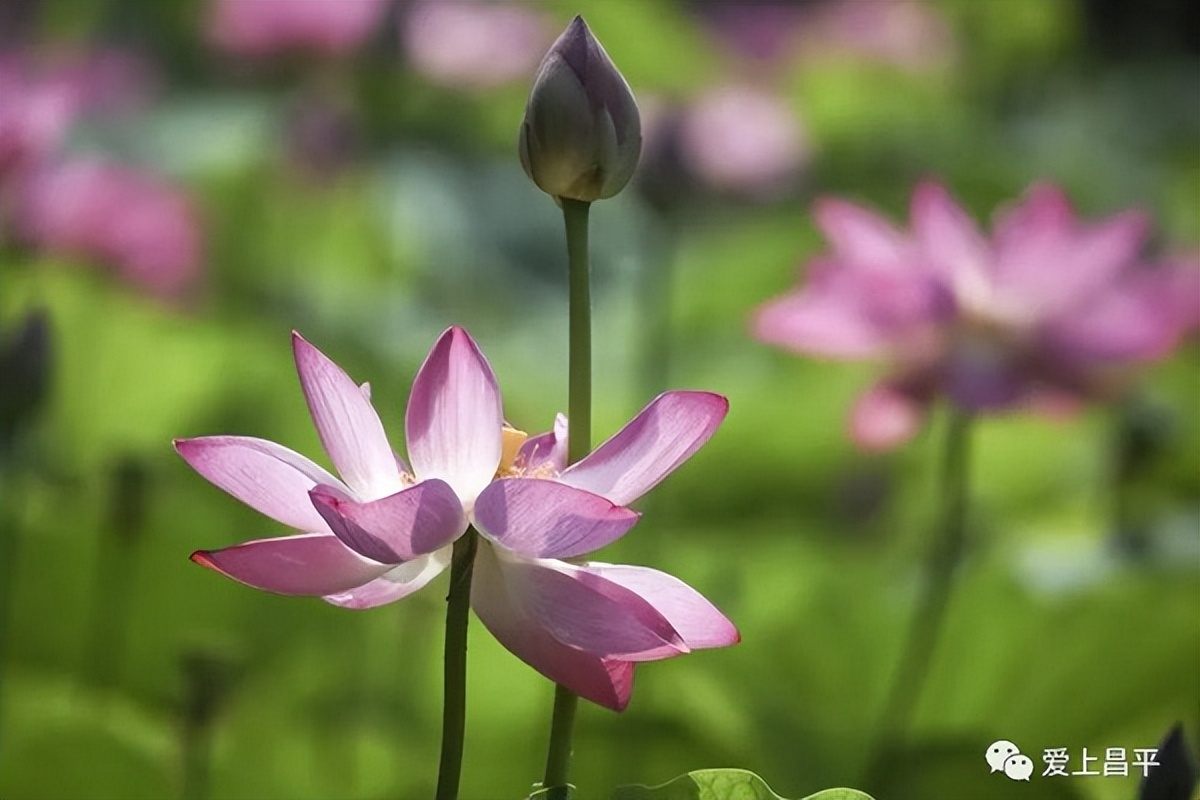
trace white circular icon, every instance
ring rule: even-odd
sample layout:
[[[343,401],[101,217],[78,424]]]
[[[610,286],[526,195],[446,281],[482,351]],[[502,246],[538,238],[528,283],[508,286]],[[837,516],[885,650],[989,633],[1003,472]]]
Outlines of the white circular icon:
[[[1004,773],[1012,780],[1021,780],[1028,781],[1033,771],[1033,761],[1027,756],[1018,753],[1011,756],[1004,762],[1003,769]]]
[[[1003,771],[1005,762],[1011,757],[1019,754],[1019,749],[1013,742],[1006,740],[998,740],[988,747],[985,756],[986,760],[990,767],[992,772]]]

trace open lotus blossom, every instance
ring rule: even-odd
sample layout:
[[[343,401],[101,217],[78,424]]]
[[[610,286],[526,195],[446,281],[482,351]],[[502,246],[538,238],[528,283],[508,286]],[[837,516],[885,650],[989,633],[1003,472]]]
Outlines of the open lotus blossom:
[[[200,474],[235,497],[300,533],[192,554],[192,560],[253,587],[281,594],[319,596],[340,607],[367,608],[398,600],[422,587],[449,565],[453,542],[472,525],[482,534],[476,554],[471,602],[479,618],[506,648],[546,676],[601,705],[620,711],[629,702],[634,664],[737,642],[737,630],[711,603],[678,579],[648,568],[573,561],[625,535],[640,515],[626,507],[682,464],[708,440],[728,411],[724,397],[704,392],[669,392],[655,399],[629,424],[576,465],[565,466],[566,419],[560,418],[554,432],[530,438],[504,424],[497,381],[481,352],[466,331],[452,327],[439,338],[415,378],[405,419],[409,463],[394,454],[367,391],[298,334],[292,339],[300,381],[319,436],[341,479],[305,457],[275,443],[248,437],[222,436],[177,440],[176,449]]]
[[[853,440],[869,449],[886,449],[904,442],[916,433],[929,403],[939,393],[970,412],[987,412],[1023,407],[1057,408],[1082,399],[1106,397],[1121,386],[1120,376],[1129,363],[1163,358],[1198,317],[1200,271],[1180,260],[1151,266],[1138,259],[1148,228],[1144,215],[1129,211],[1092,225],[1079,221],[1062,190],[1046,185],[1034,185],[1020,202],[999,216],[989,239],[941,185],[925,182],[913,192],[910,233],[902,232],[871,211],[841,200],[823,200],[816,209],[816,222],[831,243],[831,251],[811,261],[803,286],[758,308],[752,326],[760,340],[802,353],[838,359],[883,358],[893,365],[889,376],[862,396],[851,412],[850,429]]]

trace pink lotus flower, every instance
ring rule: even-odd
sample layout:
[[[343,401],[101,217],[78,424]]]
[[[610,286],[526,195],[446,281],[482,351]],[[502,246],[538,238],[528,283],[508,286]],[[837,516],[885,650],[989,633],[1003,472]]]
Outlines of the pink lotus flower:
[[[96,258],[115,269],[118,275],[159,298],[175,300],[185,297],[195,285],[201,265],[201,240],[197,216],[188,198],[179,189],[148,173],[102,161],[76,161],[38,171],[29,181],[17,203],[17,228],[24,240],[47,252],[70,257]]]
[[[532,11],[515,5],[475,0],[421,0],[410,5],[402,22],[400,33],[405,50],[416,69],[434,82],[442,85],[470,89],[491,88],[531,74],[538,63],[550,37],[545,21]]]
[[[851,438],[868,449],[886,449],[907,441],[918,429],[928,403],[940,392],[963,409],[978,412],[1041,406],[1063,407],[1063,400],[1103,397],[1114,391],[1121,367],[1165,356],[1196,318],[1199,301],[1195,265],[1147,266],[1138,260],[1148,226],[1143,215],[1128,211],[1091,226],[1079,221],[1062,191],[1046,185],[1034,186],[1019,204],[1000,215],[989,240],[942,186],[926,182],[914,191],[911,213],[912,233],[903,233],[873,212],[841,200],[826,200],[818,205],[815,219],[833,247],[809,265],[805,285],[761,307],[754,316],[753,329],[761,340],[806,354],[841,359],[882,358],[892,363],[891,375],[859,399],[850,416]]]
[[[415,379],[404,424],[411,466],[394,455],[366,390],[300,336],[294,334],[294,350],[301,383],[320,438],[342,479],[287,448],[256,438],[223,436],[178,440],[175,449],[204,477],[255,509],[301,533],[192,554],[193,560],[252,587],[283,594],[317,596],[342,607],[367,608],[398,600],[424,586],[450,563],[451,545],[472,523],[480,533],[471,604],[487,628],[512,652],[546,676],[601,705],[620,711],[629,702],[634,664],[737,642],[737,630],[714,606],[680,580],[648,568],[571,561],[622,537],[639,517],[626,507],[689,458],[713,433],[728,409],[725,398],[700,391],[662,394],[621,431],[577,464],[564,468],[565,420],[560,419],[556,432],[529,439],[503,424],[499,389],[488,364],[467,332],[453,327],[440,336]]]
[[[718,189],[735,191],[754,196],[769,196],[778,192],[795,179],[801,168],[810,158],[810,146],[798,118],[779,97],[768,91],[747,85],[726,85],[706,92],[684,111],[680,127],[682,155],[686,165],[707,184]]]
[[[214,0],[208,24],[209,39],[219,48],[243,56],[264,57],[292,51],[307,52],[325,56],[339,56],[347,54],[365,41],[381,21],[386,10],[387,0]]]

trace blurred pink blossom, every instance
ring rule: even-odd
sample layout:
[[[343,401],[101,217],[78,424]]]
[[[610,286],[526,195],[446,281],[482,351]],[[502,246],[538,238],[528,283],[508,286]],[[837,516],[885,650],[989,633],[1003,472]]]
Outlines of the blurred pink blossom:
[[[1150,266],[1139,258],[1148,224],[1140,213],[1124,212],[1094,225],[1079,221],[1062,191],[1048,185],[1035,185],[1018,204],[1000,214],[989,239],[940,185],[925,182],[913,194],[910,232],[902,232],[868,209],[840,200],[824,200],[816,209],[816,222],[831,243],[831,251],[811,260],[802,286],[758,308],[753,328],[762,341],[802,353],[838,359],[882,358],[892,364],[889,376],[859,399],[851,413],[850,432],[855,441],[868,449],[888,449],[915,435],[927,405],[940,393],[966,411],[987,412],[1017,408],[1062,409],[1074,401],[1107,397],[1120,388],[1129,364],[1165,357],[1200,316],[1200,271],[1193,257]]]
[[[201,265],[201,233],[197,216],[189,199],[181,190],[150,174],[127,167],[96,160],[70,162],[38,171],[23,190],[17,206],[17,226],[19,234],[32,245],[51,254],[100,260],[125,279],[156,297],[173,300],[181,299],[194,287]]]
[[[109,50],[90,53],[62,53],[32,54],[16,52],[0,56],[0,182],[26,172],[57,151],[77,118],[82,114],[128,112],[150,95],[153,82],[151,68],[137,56],[119,51]]]
[[[956,48],[952,30],[940,13],[927,0],[824,0],[808,7],[798,26],[800,32],[799,47],[802,58],[808,60],[845,59],[874,61],[893,66],[919,70],[942,64],[952,59]]]
[[[544,19],[532,11],[516,5],[480,0],[419,0],[411,5],[401,24],[400,34],[403,46],[416,69],[436,84],[469,89],[488,88],[531,75],[552,38],[552,33]]]
[[[343,56],[363,43],[380,23],[386,10],[387,0],[213,0],[208,21],[208,35],[211,42],[221,49],[243,56],[262,57],[297,51],[326,56]]]
[[[683,164],[704,182],[714,188],[752,195],[768,195],[776,193],[793,179],[811,155],[808,141],[797,115],[774,93],[748,85],[726,85],[707,91],[682,112],[679,131]]]

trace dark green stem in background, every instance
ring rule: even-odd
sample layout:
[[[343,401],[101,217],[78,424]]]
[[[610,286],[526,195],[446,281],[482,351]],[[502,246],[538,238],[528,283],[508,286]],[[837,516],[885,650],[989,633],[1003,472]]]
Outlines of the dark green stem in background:
[[[888,745],[904,736],[908,731],[925,683],[945,618],[955,573],[964,549],[969,480],[969,436],[972,419],[968,413],[950,408],[938,483],[939,515],[932,544],[928,552],[921,577],[922,583],[910,626],[876,732],[876,740],[868,755],[867,784],[876,788]]]
[[[444,653],[444,698],[442,740],[436,800],[455,800],[458,795],[463,751],[466,708],[467,637],[470,605],[470,588],[477,536],[473,528],[469,530],[454,543],[447,606]]]
[[[588,259],[588,222],[590,203],[563,198],[561,202],[565,223],[569,268],[569,332],[568,463],[573,463],[584,457],[591,449],[591,322],[590,273]],[[579,697],[561,685],[557,684],[543,787],[548,789],[547,800],[565,800],[567,796],[574,719]]]

